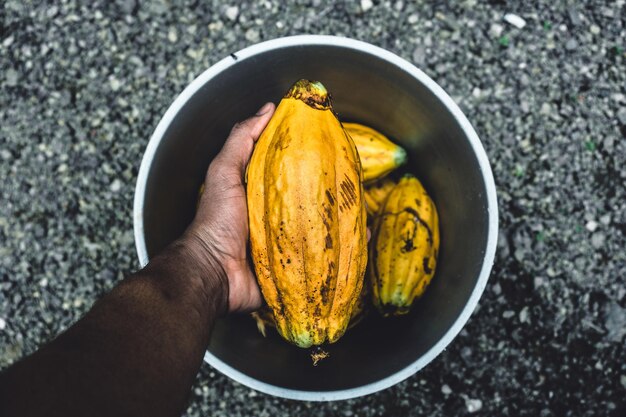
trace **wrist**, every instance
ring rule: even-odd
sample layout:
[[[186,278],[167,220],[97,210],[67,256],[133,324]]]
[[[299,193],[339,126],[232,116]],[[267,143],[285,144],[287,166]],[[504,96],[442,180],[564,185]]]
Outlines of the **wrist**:
[[[225,314],[228,310],[228,298],[229,290],[227,274],[222,266],[210,248],[206,248],[202,241],[192,233],[187,233],[182,237],[174,242],[164,251],[152,260],[146,268],[164,271],[165,280],[164,284],[168,287],[179,284],[186,291],[191,291],[197,296],[200,305],[212,307],[212,313],[219,315]]]

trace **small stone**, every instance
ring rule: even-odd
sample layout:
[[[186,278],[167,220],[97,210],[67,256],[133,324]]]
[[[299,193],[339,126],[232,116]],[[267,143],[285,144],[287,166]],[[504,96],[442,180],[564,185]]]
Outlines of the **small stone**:
[[[600,27],[594,24],[593,23],[590,27],[590,31],[593,35],[597,35],[600,34],[601,30]]]
[[[304,28],[304,20],[302,16],[298,16],[293,23],[293,28],[297,30],[302,30],[300,29]]]
[[[122,12],[128,15],[132,14],[135,9],[137,5],[137,0],[117,0],[117,3]]]
[[[530,104],[529,102],[525,100],[521,100],[520,103],[520,109],[525,113],[529,113],[530,109]]]
[[[452,389],[446,384],[445,384],[441,386],[441,391],[444,395],[448,395],[452,393]]]
[[[2,158],[2,160],[7,161],[11,159],[12,157],[12,156],[11,152],[5,149],[1,149],[3,150],[0,150],[0,158]]]
[[[373,7],[373,3],[372,0],[361,0],[360,5],[361,3],[361,9],[363,12],[367,12],[369,10]]]
[[[251,28],[246,31],[245,36],[246,39],[251,42],[258,42],[260,38],[260,35],[258,29]]]
[[[456,20],[445,15],[444,13],[440,12],[436,12],[435,14],[435,18],[441,21],[444,25],[449,31],[458,31],[460,28],[459,24]]]
[[[472,349],[471,348],[466,346],[461,349],[460,354],[461,358],[466,362],[467,362],[471,361],[472,351]]]
[[[412,56],[413,63],[415,63],[419,68],[419,66],[423,66],[425,64],[426,52],[425,47],[421,45],[418,45],[414,50]]]
[[[620,382],[623,387],[626,388],[626,375],[621,375],[620,378]]]
[[[578,43],[575,39],[571,38],[566,42],[565,47],[568,50],[574,50],[578,47]]]
[[[515,315],[515,312],[511,310],[506,310],[502,315],[503,318],[508,319],[509,319]]]
[[[626,125],[626,107],[623,107],[618,110],[617,115],[619,121],[622,125]]]
[[[172,43],[176,43],[178,39],[178,36],[177,31],[175,27],[170,27],[169,31],[168,32],[168,40]]]
[[[225,14],[228,19],[232,21],[236,20],[239,14],[239,7],[235,5],[234,6],[230,6],[225,10]]]
[[[586,223],[585,227],[588,231],[593,232],[597,229],[598,225],[598,223],[592,220],[591,220]]]
[[[10,86],[15,86],[18,84],[18,80],[19,76],[18,72],[11,68],[9,68],[5,73],[5,77],[7,85]]]
[[[409,24],[414,24],[418,22],[419,18],[417,14],[410,14],[407,20]]]
[[[501,290],[501,285],[498,283],[497,283],[492,286],[493,293],[497,295],[501,294],[502,288]]]
[[[14,41],[14,37],[12,36],[10,36],[3,40],[2,45],[7,48],[11,45],[12,45]]]
[[[567,9],[569,19],[572,24],[572,26],[577,26],[581,24],[581,21],[580,14],[575,8],[571,7]]]
[[[597,249],[602,248],[604,244],[605,240],[605,236],[604,233],[600,232],[595,232],[591,237],[591,242],[593,247]]]
[[[610,7],[603,7],[599,10],[601,10],[602,15],[606,16],[604,17],[613,18],[615,15],[614,10]]]
[[[0,317],[0,330],[4,330],[6,327],[6,323],[5,319]]]
[[[606,214],[600,217],[600,223],[604,225],[609,225],[611,221],[611,216],[610,214]]]
[[[113,192],[119,192],[122,187],[122,183],[119,179],[115,179],[110,185],[110,190]]]
[[[110,87],[112,91],[117,91],[121,88],[122,84],[121,81],[116,78],[117,77],[112,76],[109,80]]]
[[[529,310],[528,306],[524,306],[526,307],[523,307],[519,314],[519,320],[522,324],[523,323],[529,322]]]
[[[543,115],[550,115],[552,112],[552,107],[549,103],[545,102],[541,105],[540,112],[540,114]]]
[[[490,26],[490,27],[488,32],[490,36],[494,38],[498,38],[502,35],[504,28],[502,25],[495,23]]]
[[[47,18],[51,18],[55,17],[58,13],[58,7],[56,6],[51,6],[46,9],[46,16]]]
[[[542,286],[543,284],[543,278],[541,277],[535,277],[534,280],[534,288],[536,289]]]
[[[150,12],[157,14],[163,14],[167,12],[169,10],[170,6],[170,2],[166,0],[154,0],[150,2],[145,2]]]
[[[618,92],[616,92],[611,94],[611,100],[616,102],[619,103],[626,103],[626,95]]]
[[[526,21],[521,17],[515,14],[509,13],[508,13],[504,15],[504,19],[506,22],[519,29],[523,29],[526,25]]]
[[[466,407],[469,413],[473,413],[479,411],[482,407],[482,401],[479,399],[474,399],[466,398],[465,401]]]
[[[42,287],[47,287],[48,283],[48,279],[46,278],[44,278],[39,281],[39,285]]]

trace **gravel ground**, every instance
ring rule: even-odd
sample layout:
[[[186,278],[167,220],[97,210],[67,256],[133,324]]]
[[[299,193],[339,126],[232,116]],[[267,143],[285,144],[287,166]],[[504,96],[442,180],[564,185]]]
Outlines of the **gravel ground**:
[[[230,53],[258,41],[299,33],[335,34],[364,40],[388,49],[415,63],[450,93],[477,129],[492,163],[499,193],[501,228],[496,265],[478,310],[450,347],[423,371],[390,389],[358,400],[320,404],[292,402],[253,392],[203,365],[194,388],[187,416],[293,415],[312,416],[486,415],[539,416],[625,415],[626,379],[626,53],[626,1],[454,1],[447,5],[429,1],[257,1],[245,4],[210,1],[61,1],[49,6],[19,0],[0,3],[0,368],[6,367],[76,321],[96,299],[137,266],[132,233],[132,195],[139,164],[151,131],[175,96],[200,72]],[[523,22],[504,18],[508,12],[524,18]]]

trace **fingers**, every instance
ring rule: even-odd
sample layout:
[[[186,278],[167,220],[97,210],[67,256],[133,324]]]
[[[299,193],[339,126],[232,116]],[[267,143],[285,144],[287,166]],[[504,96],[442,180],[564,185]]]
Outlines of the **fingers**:
[[[235,125],[218,156],[219,160],[226,166],[230,166],[242,175],[251,156],[254,143],[259,137],[269,121],[274,111],[275,107],[273,103],[266,103],[254,116],[246,120]]]

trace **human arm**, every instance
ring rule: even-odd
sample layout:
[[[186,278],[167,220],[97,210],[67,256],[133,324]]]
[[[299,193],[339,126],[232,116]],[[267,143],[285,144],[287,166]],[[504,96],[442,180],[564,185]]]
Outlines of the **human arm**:
[[[237,125],[207,171],[205,191],[194,220],[183,236],[157,256],[143,269],[124,280],[94,305],[86,315],[53,341],[0,374],[0,416],[179,416],[185,407],[190,388],[201,364],[215,318],[227,312],[248,311],[260,306],[261,296],[246,257],[246,244],[248,237],[246,202],[243,177],[254,143],[271,117],[274,107],[270,105],[261,109],[257,115]]]

